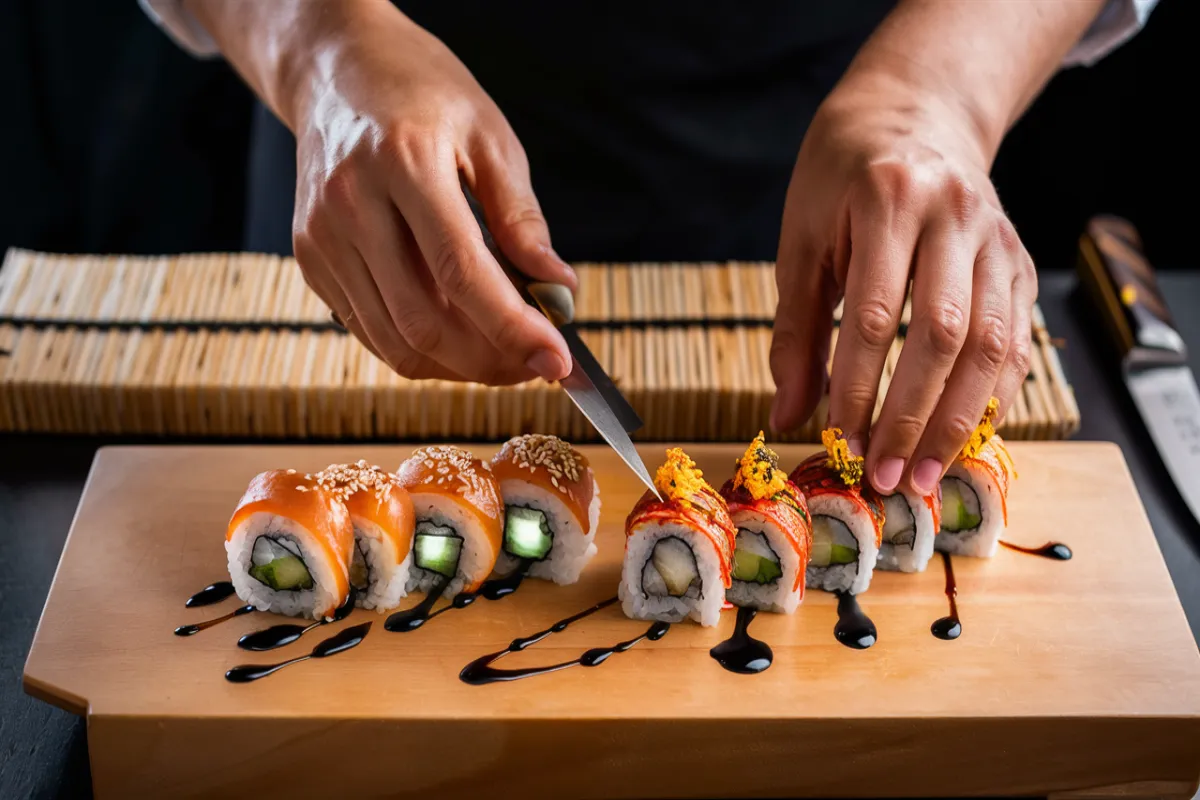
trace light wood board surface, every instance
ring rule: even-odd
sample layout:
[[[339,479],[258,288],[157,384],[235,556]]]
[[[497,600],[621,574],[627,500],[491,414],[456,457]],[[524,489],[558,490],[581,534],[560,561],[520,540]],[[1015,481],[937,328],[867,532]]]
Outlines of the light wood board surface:
[[[918,576],[878,572],[861,603],[879,628],[879,643],[861,652],[834,639],[835,597],[810,590],[795,617],[760,614],[750,631],[774,648],[774,666],[755,677],[726,672],[707,653],[734,628],[730,610],[716,629],[685,623],[602,664],[504,684],[468,686],[456,677],[467,662],[615,594],[622,554],[622,523],[641,489],[607,448],[588,447],[603,499],[598,555],[574,587],[529,581],[512,597],[447,612],[411,634],[387,633],[377,613],[357,610],[347,623],[324,626],[279,650],[253,654],[234,647],[239,635],[285,620],[256,612],[184,639],[172,630],[235,609],[237,598],[203,609],[184,609],[189,594],[226,575],[223,542],[226,523],[249,478],[265,468],[291,467],[307,471],[360,457],[394,470],[410,447],[152,447],[103,449],[97,457],[26,665],[26,691],[89,718],[89,750],[97,796],[603,797],[1012,795],[1190,797],[1200,776],[1200,657],[1120,452],[1112,444],[1016,443],[1011,446],[1020,475],[1011,492],[1009,540],[1035,546],[1052,539],[1068,542],[1076,556],[1064,563],[1003,550],[992,560],[954,559],[964,634],[954,642],[933,638],[928,626],[947,612],[940,559]],[[627,620],[615,605],[504,661],[505,668],[554,663],[639,635],[647,623]],[[376,622],[362,646],[334,657],[297,664],[254,684],[231,685],[222,674],[236,664],[276,662],[301,654],[342,627],[370,619]],[[697,445],[687,448],[715,484],[727,477],[741,446]],[[789,469],[814,448],[787,444],[778,450]],[[652,470],[664,448],[640,448]]]

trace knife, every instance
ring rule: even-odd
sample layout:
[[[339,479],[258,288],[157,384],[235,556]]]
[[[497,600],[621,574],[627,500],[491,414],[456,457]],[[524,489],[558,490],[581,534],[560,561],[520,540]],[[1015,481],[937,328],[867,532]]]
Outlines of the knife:
[[[510,262],[495,242],[486,223],[482,208],[463,179],[462,189],[479,226],[485,244],[525,301],[543,313],[558,330],[566,342],[572,357],[571,373],[559,382],[574,403],[605,440],[654,495],[661,498],[645,465],[630,439],[630,434],[642,427],[642,421],[583,341],[573,321],[574,313],[573,296],[567,287],[557,284],[532,281]]]
[[[1079,269],[1082,281],[1102,310],[1119,347],[1124,381],[1169,473],[1195,518],[1200,522],[1200,392],[1188,363],[1187,349],[1174,324],[1142,246],[1140,235],[1131,222],[1116,216],[1102,215],[1092,218],[1080,240]]]

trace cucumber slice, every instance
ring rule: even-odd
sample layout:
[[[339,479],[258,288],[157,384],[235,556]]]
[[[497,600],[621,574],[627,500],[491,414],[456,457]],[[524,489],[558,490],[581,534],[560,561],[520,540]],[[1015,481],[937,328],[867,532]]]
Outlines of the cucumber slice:
[[[813,538],[808,565],[816,567],[826,567],[832,565],[855,563],[858,557],[858,545],[848,527],[841,520],[825,515],[813,515]]]
[[[295,556],[289,555],[273,560],[266,564],[253,566],[249,572],[250,576],[277,591],[306,590],[312,589],[314,584],[312,578],[303,561]]]
[[[452,579],[456,573],[463,542],[462,538],[452,532],[450,528],[436,526],[423,522],[426,531],[418,532],[414,541],[414,557],[416,566]]]
[[[552,548],[553,540],[545,514],[541,510],[518,506],[507,506],[505,520],[504,550],[519,558],[543,561]]]
[[[776,555],[770,546],[764,534],[739,528],[735,544],[733,579],[764,584],[772,582],[783,574]]]
[[[961,479],[949,477],[942,480],[942,517],[941,528],[946,531],[955,532],[970,530],[978,527],[982,523],[978,497],[973,489]]]
[[[780,565],[765,558],[760,558],[759,569],[754,581],[760,584],[768,584],[773,582],[779,578],[782,574],[782,570]]]
[[[737,580],[746,581],[754,581],[759,573],[762,557],[745,550],[739,549],[735,551],[732,577]]]

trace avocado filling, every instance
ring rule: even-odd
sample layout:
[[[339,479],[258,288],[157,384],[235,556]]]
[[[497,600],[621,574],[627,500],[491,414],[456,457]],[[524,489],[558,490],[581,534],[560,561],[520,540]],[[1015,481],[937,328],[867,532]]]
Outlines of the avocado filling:
[[[736,538],[732,578],[736,580],[761,584],[772,583],[783,574],[778,557],[769,544],[764,534],[740,528]]]
[[[913,513],[904,495],[896,493],[884,497],[885,519],[883,530],[883,541],[896,546],[907,546],[911,549],[915,546],[916,523]]]
[[[366,557],[365,546],[361,540],[356,538],[352,554],[352,559],[349,571],[349,579],[352,586],[357,590],[364,591],[368,588],[370,581],[370,567]]]
[[[659,540],[655,545],[650,557],[643,568],[642,581],[643,591],[648,595],[696,598],[700,596],[700,578],[694,554],[689,546],[680,538],[671,536]]]
[[[857,563],[859,554],[858,543],[844,522],[833,517],[818,514],[812,517],[812,548],[810,552],[809,566],[824,567]]]
[[[417,523],[414,544],[414,561],[419,568],[451,578],[456,574],[463,541],[450,527],[437,525],[427,520],[422,520]]]
[[[518,558],[540,561],[548,556],[553,544],[553,537],[545,513],[536,509],[519,506],[507,506],[505,520],[504,547],[505,551]]]
[[[301,556],[298,545],[289,540],[274,539],[267,536],[260,536],[256,539],[252,552],[249,576],[276,591],[311,590],[315,584]]]
[[[946,477],[941,481],[942,503],[941,530],[953,533],[974,530],[981,525],[980,502],[977,494],[967,483],[958,478]]]

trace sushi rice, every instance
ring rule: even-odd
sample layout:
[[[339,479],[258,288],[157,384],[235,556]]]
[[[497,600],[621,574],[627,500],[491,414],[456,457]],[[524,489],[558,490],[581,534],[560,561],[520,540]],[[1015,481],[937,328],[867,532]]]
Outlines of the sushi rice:
[[[353,578],[359,567],[365,568],[368,579],[365,586],[356,586],[358,607],[368,609],[377,609],[381,614],[399,605],[399,601],[407,595],[407,586],[413,559],[411,548],[400,560],[394,541],[375,522],[355,516],[353,517],[355,544],[350,573]]]
[[[934,512],[929,500],[912,492],[897,492],[883,498],[885,513],[883,537],[876,566],[879,569],[912,573],[924,571],[934,550],[936,532]]]
[[[492,571],[494,564],[494,550],[484,539],[486,535],[482,525],[471,510],[456,499],[442,494],[424,493],[415,490],[411,492],[417,528],[417,537],[422,534],[423,523],[450,529],[463,540],[455,573],[442,592],[442,597],[451,597],[485,580]],[[427,592],[442,578],[438,573],[421,568],[413,561],[406,586],[406,592],[422,591]]]
[[[703,626],[716,626],[725,600],[725,590],[720,558],[707,535],[684,523],[672,520],[653,520],[638,524],[629,534],[618,593],[625,615],[635,619],[679,622],[689,617]],[[653,562],[654,550],[661,543],[669,549],[670,557],[684,569],[695,569],[696,580],[683,597],[669,596],[665,581]],[[692,565],[684,563],[690,554]]]
[[[248,516],[225,541],[228,571],[238,597],[261,611],[271,611],[290,616],[304,616],[317,620],[330,617],[341,603],[334,587],[338,585],[334,570],[346,571],[347,565],[332,563],[311,546],[312,533],[295,520],[267,512],[257,512]],[[313,581],[313,589],[276,591],[248,574],[254,563],[253,554],[258,537],[267,537],[302,560]]]
[[[879,552],[876,527],[871,515],[857,499],[837,493],[810,493],[807,497],[809,509],[815,532],[819,525],[828,524],[819,518],[827,517],[844,525],[854,540],[858,553],[857,559],[852,563],[815,566],[810,562],[806,570],[806,583],[808,587],[833,592],[844,591],[853,594],[859,594],[868,590]]]
[[[795,577],[801,568],[801,558],[795,547],[775,521],[760,512],[744,508],[734,515],[734,521],[738,528],[736,547],[739,551],[744,548],[757,555],[766,557],[780,565],[782,574],[770,583],[762,584],[733,578],[730,588],[726,592],[726,599],[734,605],[790,614],[794,612],[802,600],[803,584],[795,591]]]

